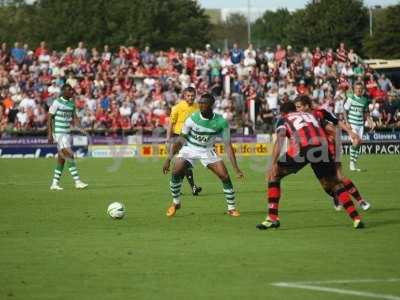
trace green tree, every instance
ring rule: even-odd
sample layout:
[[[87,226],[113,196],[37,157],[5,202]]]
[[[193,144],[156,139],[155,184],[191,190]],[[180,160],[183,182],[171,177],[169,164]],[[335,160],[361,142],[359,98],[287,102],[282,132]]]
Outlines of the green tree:
[[[380,11],[374,18],[373,36],[371,37],[368,32],[364,40],[364,51],[368,57],[375,58],[400,59],[400,21],[399,17],[400,13],[400,4],[396,5],[390,6]]]
[[[210,23],[208,18],[197,2],[189,0],[100,0],[38,0],[31,4],[27,4],[22,0],[1,0],[0,5],[0,39],[11,43],[18,39],[38,44],[42,40],[47,41],[51,48],[62,49],[68,46],[74,46],[80,41],[85,41],[89,47],[107,44],[115,47],[121,45],[134,45],[140,47],[150,45],[155,49],[167,48],[171,46],[182,49],[187,46],[194,47],[201,47],[209,41]]]
[[[284,29],[287,38],[287,42],[293,46],[297,50],[299,50],[305,46],[310,46],[310,37],[308,31],[305,29],[307,25],[306,13],[305,9],[301,9],[292,13],[290,21],[287,24]]]
[[[292,20],[298,24],[289,25],[291,29],[289,36],[290,43],[299,39],[298,35],[304,35],[307,46],[313,47],[318,46],[324,48],[335,47],[341,42],[345,42],[347,46],[357,49],[358,51],[362,49],[362,40],[368,26],[368,16],[367,11],[361,0],[321,0],[317,2],[311,2],[307,4],[304,12],[296,16],[302,20],[297,19]],[[297,33],[296,26],[301,25],[301,27],[297,27]]]
[[[287,9],[278,9],[276,12],[267,10],[261,18],[257,19],[253,25],[253,38],[256,42],[256,44],[264,46],[266,45],[271,46],[278,44],[287,44],[288,41],[286,28],[292,17],[290,13]]]
[[[229,15],[225,21],[213,26],[211,34],[211,43],[216,47],[223,49],[225,45],[225,40],[228,44],[228,46],[232,46],[233,43],[237,43],[241,47],[247,48],[248,40],[247,18],[242,14],[238,13],[234,13]]]
[[[16,41],[30,44],[35,41],[32,30],[33,19],[35,15],[35,9],[32,5],[28,5],[22,0],[10,0],[6,1],[4,0],[0,2],[0,41],[5,42],[10,46]]]

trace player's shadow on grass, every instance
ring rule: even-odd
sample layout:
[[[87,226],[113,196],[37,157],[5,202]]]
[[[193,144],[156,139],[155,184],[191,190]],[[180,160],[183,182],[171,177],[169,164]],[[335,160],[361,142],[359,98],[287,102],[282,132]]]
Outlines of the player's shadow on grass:
[[[261,198],[261,200],[265,198],[265,191],[241,191],[239,192],[235,192],[236,198],[238,195],[249,194],[258,195],[262,195]],[[218,192],[206,192],[202,191],[200,195],[199,193],[199,196],[219,196],[223,198],[224,200],[224,195],[222,191]]]
[[[400,211],[400,208],[379,208],[373,207],[368,211],[364,214],[376,215],[374,214],[383,214],[389,212],[391,212]]]
[[[366,221],[367,225],[367,228],[384,227],[389,226],[396,225],[400,224],[400,220],[397,220],[393,219],[391,220],[387,220],[369,221],[371,222]]]

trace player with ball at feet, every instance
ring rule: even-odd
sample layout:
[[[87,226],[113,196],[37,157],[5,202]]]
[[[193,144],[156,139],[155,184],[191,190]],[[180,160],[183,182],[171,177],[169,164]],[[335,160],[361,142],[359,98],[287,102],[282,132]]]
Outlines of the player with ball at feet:
[[[73,151],[71,148],[71,128],[72,122],[78,125],[78,120],[76,114],[75,103],[73,99],[74,89],[69,85],[67,84],[62,87],[62,96],[54,101],[49,110],[49,115],[47,124],[48,126],[48,139],[49,145],[56,141],[58,152],[57,165],[54,174],[52,184],[49,190],[64,190],[59,184],[59,181],[65,164],[67,161],[67,166],[75,182],[75,187],[78,189],[85,189],[88,185],[80,180],[77,169]]]
[[[228,209],[228,215],[239,218],[240,214],[236,207],[235,198],[235,194],[231,180],[225,165],[222,159],[218,157],[214,149],[214,145],[217,137],[220,136],[224,141],[227,153],[238,178],[243,178],[244,175],[238,166],[230,138],[230,130],[227,121],[220,115],[213,112],[214,97],[210,94],[203,94],[198,101],[200,110],[192,114],[185,122],[181,132],[181,138],[174,143],[168,157],[163,164],[163,173],[167,174],[170,168],[170,164],[174,155],[178,153],[174,162],[171,179],[169,183],[173,201],[166,214],[169,217],[173,217],[177,210],[181,208],[181,188],[183,179],[187,168],[192,166],[199,159],[201,163],[215,174],[222,181],[223,189]]]

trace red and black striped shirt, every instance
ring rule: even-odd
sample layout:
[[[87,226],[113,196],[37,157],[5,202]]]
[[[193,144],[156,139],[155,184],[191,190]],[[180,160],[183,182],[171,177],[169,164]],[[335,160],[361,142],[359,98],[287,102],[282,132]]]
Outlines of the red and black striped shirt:
[[[316,118],[312,114],[303,112],[292,112],[281,118],[278,122],[276,132],[283,129],[286,131],[286,135],[289,139],[288,149],[287,151],[290,156],[295,156],[299,153],[301,149],[314,146],[319,146],[323,144],[327,144],[326,135],[322,127]]]
[[[327,123],[331,123],[335,126],[337,125],[339,121],[334,114],[324,109],[314,109],[312,112],[313,114],[320,124],[320,125],[324,130],[328,143],[328,149],[330,154],[334,156],[336,155],[336,138],[334,133],[330,133],[325,130]]]

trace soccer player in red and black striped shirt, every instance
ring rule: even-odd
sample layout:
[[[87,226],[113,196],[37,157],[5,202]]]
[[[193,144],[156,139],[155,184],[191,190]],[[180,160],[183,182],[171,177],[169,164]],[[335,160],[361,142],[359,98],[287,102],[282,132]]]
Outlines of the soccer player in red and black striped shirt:
[[[359,142],[359,137],[352,132],[351,127],[347,124],[338,120],[333,114],[324,109],[317,108],[317,106],[312,103],[309,97],[304,96],[302,97],[298,97],[295,102],[296,110],[303,112],[309,112],[313,114],[319,122],[321,126],[324,130],[327,137],[329,154],[335,159],[336,175],[342,181],[346,189],[357,202],[359,206],[364,210],[368,210],[371,206],[360,194],[357,188],[354,184],[351,179],[343,175],[342,170],[342,166],[340,160],[340,146],[336,142],[338,138],[336,132],[336,126],[345,131],[352,139],[355,143]],[[341,206],[335,196],[332,190],[327,187],[323,186],[324,190],[328,195],[332,196],[336,210],[340,210]]]
[[[303,112],[296,112],[296,108],[293,102],[288,102],[281,105],[281,112],[283,116],[278,123],[276,131],[277,137],[272,154],[272,165],[268,177],[268,188],[267,192],[268,200],[268,214],[265,220],[256,226],[259,229],[279,228],[280,224],[278,213],[280,196],[280,183],[281,179],[290,174],[296,173],[308,164],[310,164],[317,178],[326,186],[333,190],[336,196],[342,204],[353,221],[354,228],[363,228],[364,225],[348,194],[341,181],[337,178],[335,164],[333,159],[329,154],[325,132],[316,119],[312,114]],[[281,153],[286,136],[289,140],[288,149],[282,156]]]

